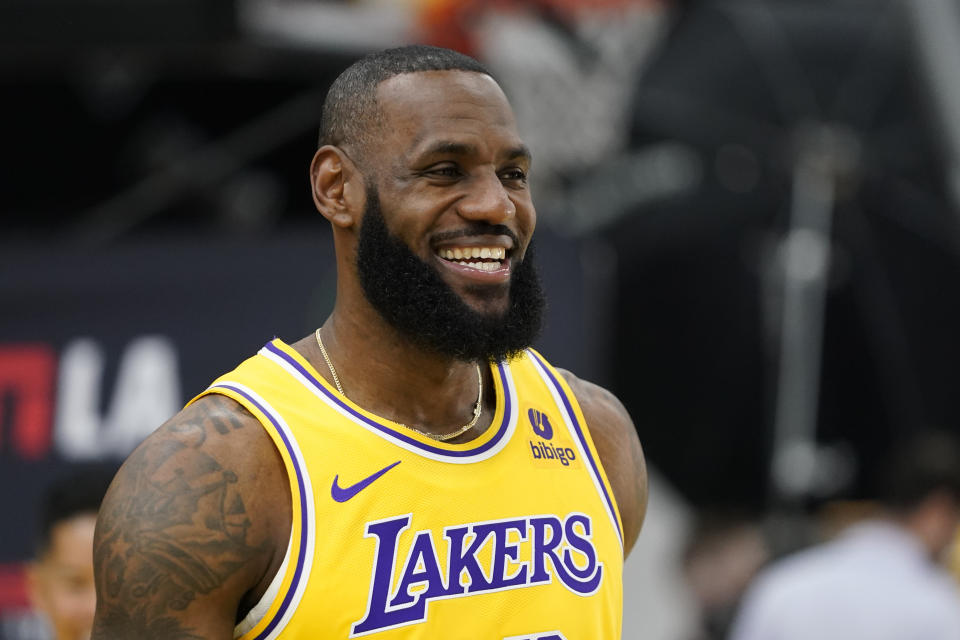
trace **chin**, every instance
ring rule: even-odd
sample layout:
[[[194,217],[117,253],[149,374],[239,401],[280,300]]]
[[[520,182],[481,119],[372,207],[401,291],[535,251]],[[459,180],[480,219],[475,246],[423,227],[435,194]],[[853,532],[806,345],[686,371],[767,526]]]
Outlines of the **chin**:
[[[470,296],[462,296],[461,298],[470,310],[479,315],[492,319],[499,319],[505,317],[509,308],[509,299],[505,297],[494,300],[487,298],[478,298]]]
[[[475,312],[486,314],[505,314],[510,304],[510,283],[493,285],[471,285],[457,292],[462,301]]]

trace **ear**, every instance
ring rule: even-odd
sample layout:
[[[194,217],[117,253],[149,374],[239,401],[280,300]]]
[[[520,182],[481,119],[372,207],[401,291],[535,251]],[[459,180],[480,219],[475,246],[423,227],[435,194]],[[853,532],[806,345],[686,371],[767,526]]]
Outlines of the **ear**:
[[[363,209],[365,194],[362,175],[346,153],[336,146],[326,145],[316,151],[311,164],[310,171],[313,200],[319,212],[335,226],[346,228],[354,225]]]

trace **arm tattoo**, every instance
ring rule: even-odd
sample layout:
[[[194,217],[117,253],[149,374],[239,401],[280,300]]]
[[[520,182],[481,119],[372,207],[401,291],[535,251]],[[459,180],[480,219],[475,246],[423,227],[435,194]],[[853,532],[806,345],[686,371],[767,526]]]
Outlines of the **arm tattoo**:
[[[262,549],[248,545],[247,534],[251,523],[237,486],[238,475],[203,450],[208,427],[227,435],[243,424],[230,416],[222,397],[194,405],[190,420],[164,427],[171,437],[139,448],[126,463],[121,481],[100,516],[100,529],[94,553],[102,611],[97,624],[109,637],[142,638],[196,638],[170,614],[185,610],[199,594],[208,594],[224,584],[254,554]]]

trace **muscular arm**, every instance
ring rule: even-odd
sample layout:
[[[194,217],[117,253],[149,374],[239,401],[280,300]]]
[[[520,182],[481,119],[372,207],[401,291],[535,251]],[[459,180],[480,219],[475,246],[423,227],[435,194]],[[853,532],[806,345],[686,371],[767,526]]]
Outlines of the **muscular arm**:
[[[94,546],[97,605],[93,639],[231,638],[238,615],[257,601],[283,559],[290,531],[290,496],[283,464],[268,435],[242,407],[226,397],[213,395],[200,399],[157,430],[134,451],[121,468],[104,499],[99,515]]]
[[[647,507],[647,472],[643,453],[635,427],[624,406],[612,393],[601,387],[578,378],[569,372],[560,370],[579,402],[602,464],[614,492],[624,531],[624,557],[628,555],[640,533]]]

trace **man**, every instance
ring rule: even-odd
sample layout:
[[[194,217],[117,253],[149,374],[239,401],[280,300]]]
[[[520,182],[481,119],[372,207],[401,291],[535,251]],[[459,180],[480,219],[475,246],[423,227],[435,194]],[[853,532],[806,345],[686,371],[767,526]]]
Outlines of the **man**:
[[[637,537],[646,505],[646,476],[641,449],[628,414],[610,393],[549,366],[530,346],[539,326],[543,299],[529,256],[535,216],[527,181],[531,155],[518,136],[512,112],[500,87],[475,60],[448,50],[416,46],[372,54],[347,69],[330,89],[322,115],[320,147],[310,165],[314,202],[333,229],[338,275],[335,310],[318,331],[290,346],[274,339],[255,356],[219,380],[143,443],[124,464],[102,507],[95,548],[98,596],[95,638],[538,638],[619,638],[622,561]]]
[[[96,601],[93,567],[93,540],[98,508],[113,474],[113,470],[89,468],[70,475],[58,481],[47,490],[41,509],[40,531],[36,558],[27,569],[27,586],[33,608],[44,617],[55,640],[85,640],[90,637]]]
[[[888,484],[883,501],[886,511],[883,517],[853,526],[836,540],[780,561],[760,575],[748,592],[731,634],[733,640],[787,640],[816,638],[820,640],[862,638],[874,640],[960,640],[960,589],[939,561],[955,534],[960,514],[960,450],[955,439],[945,434],[922,434],[906,446],[897,448],[893,463],[887,466]]]

